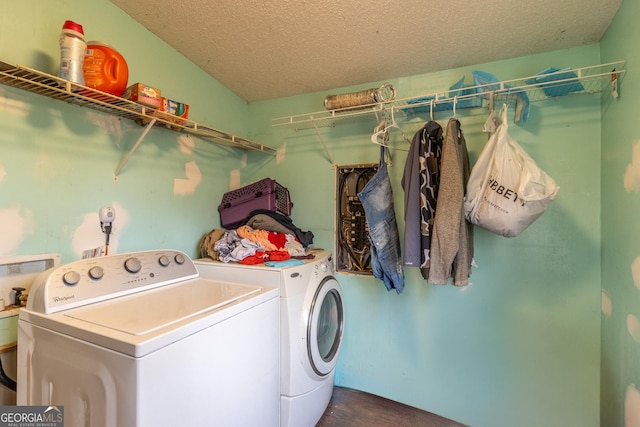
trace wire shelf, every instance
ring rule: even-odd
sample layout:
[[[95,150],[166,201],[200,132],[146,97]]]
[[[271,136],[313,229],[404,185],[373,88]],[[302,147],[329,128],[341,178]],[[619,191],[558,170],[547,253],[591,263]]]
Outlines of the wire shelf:
[[[436,111],[455,108],[475,108],[486,107],[491,102],[510,102],[526,95],[529,102],[537,102],[569,95],[601,93],[611,88],[612,78],[621,79],[624,74],[625,60],[574,69],[565,69],[522,78],[464,87],[458,90],[448,89],[434,93],[361,106],[335,110],[328,110],[282,117],[272,119],[272,126],[296,126],[296,129],[303,129],[321,124],[326,125],[342,119],[375,115],[389,111],[400,111],[409,116],[422,112]]]
[[[204,125],[185,119],[173,117],[137,103],[47,74],[40,71],[21,66],[13,66],[0,61],[0,83],[9,86],[61,101],[129,119],[141,125],[148,125],[153,119],[156,126],[160,126],[178,132],[183,132],[222,145],[229,147],[269,153],[275,153],[275,149],[271,148],[259,143]]]

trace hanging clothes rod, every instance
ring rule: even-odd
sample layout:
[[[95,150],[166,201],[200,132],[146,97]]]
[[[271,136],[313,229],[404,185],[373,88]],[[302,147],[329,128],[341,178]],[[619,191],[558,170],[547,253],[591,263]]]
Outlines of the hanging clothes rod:
[[[554,89],[563,96],[577,94],[591,94],[603,92],[610,88],[611,81],[614,76],[620,79],[625,73],[625,60],[585,67],[563,69],[545,74],[538,74],[522,78],[494,82],[472,86],[463,87],[457,90],[448,89],[424,95],[398,99],[391,101],[343,109],[322,111],[276,118],[272,119],[272,126],[286,126],[295,125],[297,130],[306,128],[300,124],[346,119],[376,114],[386,110],[391,109],[408,113],[419,108],[429,112],[425,107],[437,107],[447,103],[452,105],[455,99],[457,109],[482,107],[491,99],[495,102],[511,101],[525,94],[530,102],[558,98],[549,95]],[[569,86],[580,84],[580,90],[564,93]]]

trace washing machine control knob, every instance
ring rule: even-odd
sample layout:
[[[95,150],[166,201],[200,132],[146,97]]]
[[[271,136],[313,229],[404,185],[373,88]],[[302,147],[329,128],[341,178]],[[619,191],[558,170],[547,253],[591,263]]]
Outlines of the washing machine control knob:
[[[133,273],[137,273],[141,270],[142,266],[140,260],[137,258],[133,257],[125,260],[124,265],[125,268],[128,272]]]
[[[69,286],[74,286],[78,284],[81,278],[79,273],[75,271],[72,270],[65,273],[62,278],[64,283]]]
[[[91,279],[97,280],[101,279],[104,275],[104,269],[99,266],[95,266],[91,268],[90,269],[88,273]]]
[[[320,266],[321,271],[324,273],[326,273],[328,268],[326,264],[322,263]]]
[[[167,267],[170,263],[170,262],[169,258],[165,255],[162,255],[158,260],[159,264],[163,267]]]
[[[175,259],[176,263],[181,265],[184,264],[185,260],[185,257],[181,254],[177,254],[176,256],[175,254]]]

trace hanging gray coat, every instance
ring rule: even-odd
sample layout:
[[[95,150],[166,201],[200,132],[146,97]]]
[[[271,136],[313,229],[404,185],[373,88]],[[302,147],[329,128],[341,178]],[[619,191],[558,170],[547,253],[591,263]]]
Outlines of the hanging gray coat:
[[[454,117],[449,120],[443,147],[438,195],[430,252],[431,256],[431,263],[428,279],[429,283],[436,284],[446,284],[449,278],[453,278],[453,284],[457,286],[466,286],[471,272],[471,266],[473,259],[473,225],[467,221],[464,212],[464,199],[467,183],[470,173],[470,167],[466,142],[458,120]]]

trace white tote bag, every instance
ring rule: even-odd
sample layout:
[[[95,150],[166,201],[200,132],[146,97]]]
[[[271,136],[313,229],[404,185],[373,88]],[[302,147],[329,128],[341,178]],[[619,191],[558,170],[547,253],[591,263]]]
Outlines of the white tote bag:
[[[467,185],[467,192],[464,203],[465,215],[470,222],[495,233],[507,237],[515,237],[537,219],[548,207],[555,197],[559,189],[555,181],[539,168],[535,162],[508,133],[507,112],[507,105],[503,104],[501,115],[502,121],[481,153],[471,172]]]

